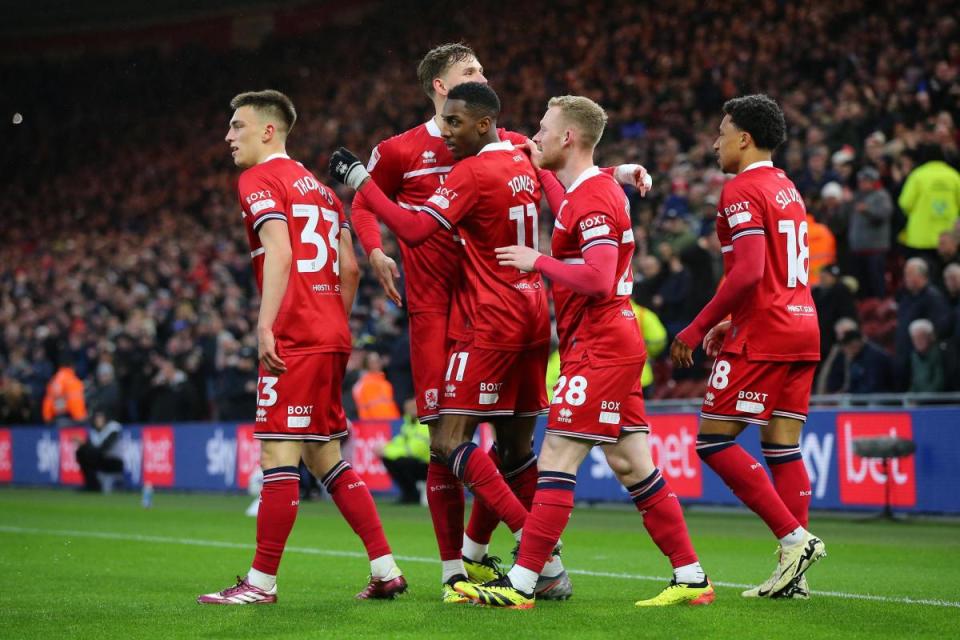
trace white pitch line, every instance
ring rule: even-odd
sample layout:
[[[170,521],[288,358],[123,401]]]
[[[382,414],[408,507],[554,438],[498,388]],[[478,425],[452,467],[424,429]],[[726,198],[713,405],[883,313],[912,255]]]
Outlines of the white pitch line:
[[[30,528],[0,525],[0,533],[35,534],[69,537],[79,537],[114,540],[220,548],[254,550],[255,544],[197,539],[111,532]],[[815,595],[845,599],[912,605],[960,608],[960,602],[906,597],[887,596],[831,591],[810,591]],[[572,569],[567,569],[569,574],[597,577],[646,581],[663,582],[665,577],[622,573]],[[334,557],[368,558],[365,553],[304,547],[287,546],[285,552]],[[401,555],[395,555],[398,560],[409,562],[434,564],[438,562],[435,558]],[[748,588],[755,585],[717,581],[713,581],[714,586],[742,589]]]

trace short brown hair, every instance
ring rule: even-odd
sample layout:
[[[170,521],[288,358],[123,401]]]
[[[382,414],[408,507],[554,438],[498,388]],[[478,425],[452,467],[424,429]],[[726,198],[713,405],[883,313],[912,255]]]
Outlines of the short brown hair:
[[[443,74],[453,65],[470,57],[476,57],[474,51],[468,46],[462,43],[447,43],[438,46],[428,51],[419,63],[417,69],[418,78],[426,95],[432,99],[434,94],[433,85],[433,80]]]
[[[565,120],[580,130],[590,147],[595,147],[601,138],[607,121],[607,115],[601,106],[589,98],[582,96],[565,95],[551,98],[548,104],[548,108],[557,107]]]
[[[256,110],[276,118],[284,125],[286,135],[292,130],[297,118],[296,110],[290,98],[281,92],[274,90],[265,90],[240,93],[231,100],[230,107],[235,110],[241,107],[250,106]]]

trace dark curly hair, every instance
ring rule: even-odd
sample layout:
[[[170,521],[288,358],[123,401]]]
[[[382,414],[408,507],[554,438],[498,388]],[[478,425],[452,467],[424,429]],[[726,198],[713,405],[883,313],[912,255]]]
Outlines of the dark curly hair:
[[[772,151],[781,145],[786,139],[786,126],[783,113],[779,105],[767,95],[761,94],[754,94],[731,99],[724,103],[722,109],[724,114],[729,115],[734,125],[742,131],[749,133],[753,139],[757,148]]]
[[[501,106],[500,100],[494,90],[484,83],[474,82],[467,82],[458,85],[451,89],[447,96],[447,100],[464,100],[467,110],[478,119],[488,115],[495,122],[500,112]]]

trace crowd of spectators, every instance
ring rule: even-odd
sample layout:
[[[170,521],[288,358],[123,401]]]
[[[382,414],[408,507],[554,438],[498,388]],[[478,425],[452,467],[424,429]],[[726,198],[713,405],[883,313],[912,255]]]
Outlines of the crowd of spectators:
[[[951,1],[731,2],[684,0],[666,5],[581,0],[517,3],[483,0],[460,12],[443,3],[388,2],[358,25],[329,27],[301,39],[271,39],[258,49],[217,53],[193,48],[15,62],[1,66],[12,90],[2,101],[23,114],[23,123],[8,128],[8,152],[0,158],[4,242],[0,246],[0,422],[38,422],[47,383],[67,363],[86,384],[88,404],[124,421],[249,418],[256,392],[256,297],[235,194],[236,175],[224,142],[230,97],[243,90],[272,87],[291,94],[301,115],[288,149],[323,179],[328,152],[342,144],[364,155],[377,141],[428,119],[432,109],[415,80],[415,62],[432,44],[463,39],[475,48],[504,104],[501,125],[532,135],[550,96],[569,92],[591,96],[607,108],[610,121],[598,154],[600,163],[641,162],[654,174],[654,191],[643,199],[628,189],[637,243],[635,300],[660,317],[671,339],[710,298],[723,273],[712,221],[725,177],[717,168],[712,150],[722,102],[738,94],[761,91],[778,98],[785,111],[790,137],[774,158],[801,190],[809,213],[810,264],[824,337],[821,351],[837,369],[820,381],[825,392],[952,389],[960,337],[960,229],[956,222],[960,199],[960,30]],[[410,392],[407,322],[366,273],[351,324],[358,352],[350,359],[349,386],[365,371],[363,350],[376,351],[400,407]],[[891,372],[865,387],[853,374],[863,353],[891,358]],[[677,392],[669,367],[660,366],[655,384],[659,397]],[[343,395],[350,411],[357,407],[348,386]]]

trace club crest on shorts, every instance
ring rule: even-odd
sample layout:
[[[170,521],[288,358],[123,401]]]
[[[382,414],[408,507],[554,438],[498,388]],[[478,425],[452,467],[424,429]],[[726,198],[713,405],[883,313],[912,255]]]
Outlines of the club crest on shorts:
[[[426,408],[430,410],[436,409],[438,406],[438,388],[427,389],[424,393],[424,400]]]

